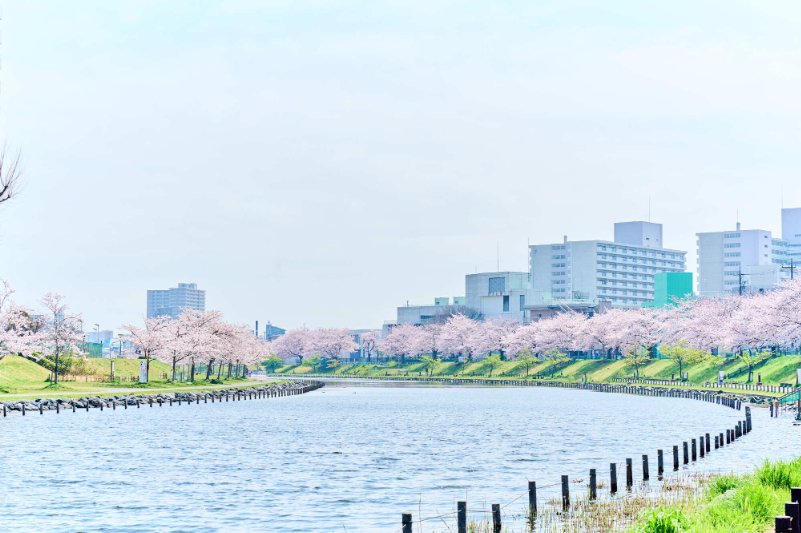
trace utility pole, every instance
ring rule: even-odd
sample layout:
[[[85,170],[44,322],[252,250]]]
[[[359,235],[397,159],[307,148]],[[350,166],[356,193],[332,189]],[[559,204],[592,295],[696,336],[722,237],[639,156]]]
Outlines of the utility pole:
[[[784,270],[789,270],[791,275],[791,280],[794,279],[794,263],[792,257],[790,261],[790,266],[782,266],[781,269]]]
[[[738,271],[739,287],[739,295],[742,296],[743,292],[743,286],[744,288],[743,281],[743,276],[747,276],[752,274],[743,274],[741,268],[741,266]]]

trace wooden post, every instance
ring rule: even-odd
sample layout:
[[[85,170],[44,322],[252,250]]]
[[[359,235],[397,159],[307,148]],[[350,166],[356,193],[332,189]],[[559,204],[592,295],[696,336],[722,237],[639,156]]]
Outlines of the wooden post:
[[[685,465],[689,463],[688,442],[684,440],[683,445],[683,464],[686,464]]]
[[[402,513],[402,533],[412,533],[412,513]]]
[[[697,459],[697,448],[696,439],[694,438],[692,439],[691,440],[691,450],[692,460],[694,463]]]
[[[706,442],[705,447],[706,445],[706,452],[709,453],[710,451],[710,433],[706,433],[705,436]]]
[[[716,449],[716,451],[719,447],[719,437],[716,435],[714,438],[714,449]]]
[[[648,454],[642,455],[643,476],[643,480],[649,480],[649,473]]]
[[[493,523],[493,533],[501,533],[502,527],[501,515],[500,510],[500,504],[492,504],[491,507]]]
[[[457,533],[467,533],[467,520],[466,501],[457,501]]]
[[[537,515],[537,505],[536,486],[536,482],[532,481],[528,481],[529,505],[529,517],[532,518]]]
[[[677,471],[679,468],[679,457],[678,446],[674,444],[673,449],[673,453],[674,471]]]
[[[610,463],[610,489],[612,493],[617,493],[617,482],[616,463]]]
[[[795,487],[791,488],[791,501],[794,502],[801,503],[801,487]]]
[[[658,474],[659,476],[663,475],[664,471],[664,463],[663,452],[662,448],[657,450],[658,454],[658,458],[657,456],[658,462]]]
[[[71,401],[72,409],[74,414],[76,412],[76,408],[75,403],[74,401]]]
[[[632,458],[626,458],[626,485],[629,490],[633,484],[633,479]]]
[[[719,434],[720,438],[720,447],[723,447],[724,445],[723,434],[722,432]]]
[[[700,457],[704,459],[705,453],[704,436],[702,435],[699,440],[699,447]]]
[[[790,503],[785,503],[785,515],[791,517],[792,523],[792,529],[793,533],[797,533],[801,532],[801,504],[795,502]]]
[[[726,431],[726,444],[730,444],[731,443],[730,436],[730,431],[728,428]]]
[[[596,469],[590,469],[589,494],[589,500],[595,500],[597,496],[597,492]]]
[[[56,411],[58,415],[60,412],[60,405],[57,399],[56,404]],[[5,415],[5,404],[4,406],[4,417]]]
[[[567,510],[569,507],[570,499],[569,494],[568,475],[561,475],[562,493],[562,502],[563,510]]]
[[[775,516],[775,533],[792,533],[792,521],[791,517],[787,516]]]
[[[43,413],[43,405],[40,401],[39,406],[39,410],[41,416]]]

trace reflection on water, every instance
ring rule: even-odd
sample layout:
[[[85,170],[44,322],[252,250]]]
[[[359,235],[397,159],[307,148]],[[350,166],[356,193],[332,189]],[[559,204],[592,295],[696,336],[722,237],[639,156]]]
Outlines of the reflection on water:
[[[600,481],[605,481],[610,462],[617,462],[621,486],[625,483],[625,457],[634,458],[635,480],[641,475],[641,454],[648,453],[655,478],[657,448],[664,448],[666,464],[672,465],[672,446],[707,432],[718,433],[734,426],[745,413],[698,401],[545,388],[454,387],[367,383],[339,383],[303,396],[239,402],[26,416],[0,420],[0,506],[0,531],[243,531],[374,531],[391,532],[399,529],[401,511],[426,516],[455,510],[455,501],[467,498],[470,508],[489,508],[490,503],[506,503],[523,494],[530,479],[542,486],[559,482],[561,474],[585,478],[589,468],[597,468]],[[789,419],[770,419],[763,410],[754,410],[754,433],[696,463],[690,470],[744,470],[765,457],[791,457],[801,429],[792,427]],[[524,514],[525,497],[504,509],[507,519]]]

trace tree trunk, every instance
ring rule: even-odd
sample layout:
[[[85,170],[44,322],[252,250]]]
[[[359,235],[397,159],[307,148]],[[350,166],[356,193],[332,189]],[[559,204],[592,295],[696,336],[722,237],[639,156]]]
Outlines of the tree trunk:
[[[58,371],[59,367],[58,362],[59,364],[59,357],[57,352],[55,355],[55,379],[54,384],[58,385]]]
[[[230,362],[229,361],[228,366],[227,378],[230,379],[231,377],[232,363]]]
[[[209,381],[210,376],[212,369],[214,361],[213,357],[207,364],[207,369],[205,381]]]
[[[172,366],[172,381],[175,382],[176,376],[176,359],[177,358],[173,357]]]
[[[223,365],[223,364],[221,361],[218,365],[218,373],[217,380],[219,381],[221,377],[221,372]]]

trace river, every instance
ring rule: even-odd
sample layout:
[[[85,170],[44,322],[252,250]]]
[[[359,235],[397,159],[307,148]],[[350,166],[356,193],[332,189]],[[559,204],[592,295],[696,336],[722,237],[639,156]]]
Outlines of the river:
[[[672,446],[707,432],[718,433],[734,426],[745,413],[690,399],[644,397],[550,388],[454,387],[417,384],[402,386],[371,383],[330,383],[327,387],[301,396],[237,402],[134,409],[16,415],[0,420],[0,531],[125,532],[240,532],[263,531],[331,532],[393,532],[399,530],[402,511],[425,516],[454,511],[456,501],[466,499],[471,509],[510,502],[525,492],[528,479],[542,486],[559,482],[561,474],[584,478],[589,468],[596,468],[605,482],[610,462],[617,462],[623,486],[625,457],[634,458],[635,478],[641,476],[641,454],[650,454],[652,478],[656,477],[656,449],[664,448],[666,466],[672,466]],[[754,409],[754,432],[682,470],[744,471],[763,459],[797,455],[800,430],[787,419],[770,419],[764,409]],[[526,503],[525,496],[503,510],[508,515],[522,514]],[[446,529],[441,522],[425,526],[429,532]]]

